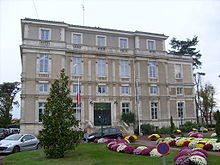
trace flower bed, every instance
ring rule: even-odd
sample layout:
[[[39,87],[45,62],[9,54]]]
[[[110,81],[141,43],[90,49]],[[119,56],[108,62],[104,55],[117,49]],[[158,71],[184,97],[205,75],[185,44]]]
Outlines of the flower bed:
[[[107,148],[113,151],[119,152],[127,154],[129,154],[142,155],[154,157],[158,157],[162,156],[157,150],[155,147],[137,146],[130,145],[127,143],[118,143],[115,141],[108,143]]]
[[[121,143],[129,143],[129,141],[125,139],[113,139],[103,138],[99,138],[101,139],[96,139],[95,138],[94,143],[108,143],[112,142]]]
[[[137,141],[137,136],[126,136],[123,138],[130,141],[128,142],[135,142],[136,139]]]
[[[174,158],[174,161],[176,165],[192,165],[190,164],[197,165],[207,165],[207,157],[208,155],[206,151],[202,149],[192,149],[188,147],[183,147],[179,152]]]
[[[203,137],[203,135],[199,133],[195,133],[192,132],[188,133],[189,138],[190,137],[193,137],[198,138]]]
[[[155,141],[163,136],[159,135],[160,134],[151,134],[153,135],[149,135],[148,138],[149,139],[152,141]]]
[[[198,148],[203,149],[207,151],[220,151],[220,142],[217,142],[217,139],[209,139],[197,138],[191,137],[185,138],[187,137],[180,138],[182,137],[178,137],[174,139],[170,137],[166,137],[168,138],[161,138],[157,140],[157,144],[159,144],[161,142],[165,142],[169,144],[171,146],[183,147]]]

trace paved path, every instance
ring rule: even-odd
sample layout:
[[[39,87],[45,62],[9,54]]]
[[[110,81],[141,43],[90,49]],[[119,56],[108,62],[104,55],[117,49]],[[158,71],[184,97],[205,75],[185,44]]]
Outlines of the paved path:
[[[0,165],[3,165],[3,158],[6,156],[0,156]]]
[[[157,146],[156,141],[152,141],[148,140],[147,136],[139,136],[137,140],[134,142],[137,144],[149,146],[156,146],[156,144]],[[213,154],[219,156],[220,156],[220,151],[218,152],[207,151],[209,155],[210,154]],[[171,150],[180,150],[180,148],[175,147],[171,147]]]

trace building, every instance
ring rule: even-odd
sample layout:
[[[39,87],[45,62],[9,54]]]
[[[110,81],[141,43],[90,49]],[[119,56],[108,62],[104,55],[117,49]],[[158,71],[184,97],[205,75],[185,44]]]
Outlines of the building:
[[[77,119],[80,120],[80,127],[83,128],[100,126],[100,124],[115,127],[123,125],[121,121],[121,113],[134,112],[139,123],[149,123],[159,127],[168,126],[172,115],[175,125],[177,126],[186,121],[195,121],[194,90],[192,67],[192,58],[185,56],[179,56],[168,54],[165,50],[165,41],[168,37],[163,34],[159,34],[137,31],[133,32],[129,31],[109,29],[94,27],[72,25],[62,22],[50,21],[25,18],[21,20],[22,38],[21,52],[22,68],[21,81],[22,81],[21,104],[21,132],[25,132],[37,134],[42,125],[42,115],[44,111],[44,106],[52,82],[56,79],[59,74],[61,69],[65,68],[66,73],[70,78],[71,96],[76,103],[76,95],[78,88],[77,82],[80,81],[81,101],[81,107],[74,106],[74,113]]]

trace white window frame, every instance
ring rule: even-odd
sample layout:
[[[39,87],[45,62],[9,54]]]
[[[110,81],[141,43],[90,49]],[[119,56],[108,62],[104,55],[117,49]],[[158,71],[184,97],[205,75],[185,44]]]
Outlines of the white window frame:
[[[77,121],[81,121],[81,106],[78,106],[77,103],[73,103],[73,114],[75,118]]]
[[[98,84],[97,87],[97,94],[100,95],[106,95],[107,93],[107,89],[108,91],[107,86],[106,84]],[[100,93],[99,91],[99,87],[104,87],[105,88],[105,92],[103,92],[103,89]]]
[[[130,102],[122,102],[121,105],[121,112],[122,114],[125,113],[129,113],[131,108],[131,106]],[[128,104],[128,106],[125,106],[123,107],[124,104]],[[125,111],[126,112],[124,112],[124,111]]]
[[[97,62],[97,68],[96,66],[97,70],[96,68],[97,72],[97,77],[107,77],[107,70],[106,59],[104,59],[100,58],[96,60]]]
[[[119,38],[118,42],[119,40],[119,48],[122,49],[128,49],[129,48],[128,44],[129,46],[128,38],[120,37]],[[125,46],[127,47],[121,47],[122,45],[121,44],[121,40],[126,40],[127,45]]]
[[[51,29],[47,28],[39,28],[39,40],[43,41],[47,41],[51,40]],[[49,31],[48,34],[48,39],[43,39],[41,38],[41,34],[42,30]]]
[[[38,92],[41,93],[48,93],[49,91],[49,83],[47,82],[39,82],[38,85]],[[42,91],[40,90],[43,89]]]
[[[48,74],[49,72],[49,55],[45,53],[41,53],[40,55],[39,53],[39,73],[44,74]],[[43,64],[43,68],[42,68],[41,67],[41,63],[43,62],[42,66]],[[45,66],[46,64],[46,59],[47,61],[47,66]],[[43,56],[44,56],[44,58],[40,57]],[[47,60],[46,58],[47,56]],[[41,72],[41,68],[42,70]]]
[[[41,118],[40,115],[43,115],[45,110],[45,106],[46,102],[38,102],[37,106],[38,108],[38,122],[41,123],[43,122],[42,116]],[[42,104],[41,106],[39,105]],[[41,114],[40,112],[41,109]]]
[[[72,60],[72,75],[75,76],[81,76],[82,74],[82,58],[80,57],[73,57]]]
[[[121,88],[120,92],[122,96],[123,95],[129,95],[130,94],[130,90],[129,85],[122,85]],[[123,89],[126,88],[126,90]]]
[[[106,39],[107,37],[103,35],[96,35],[96,46],[101,47],[106,47]],[[99,45],[98,39],[99,37],[102,38],[104,38],[104,44],[103,45]]]
[[[158,75],[158,69],[157,62],[155,61],[149,61],[148,64],[148,77],[150,78],[157,79]],[[156,65],[151,65],[154,64]]]
[[[176,94],[179,95],[184,95],[184,88],[182,87],[177,87],[176,90]]]
[[[77,45],[78,44],[78,45],[83,43],[83,34],[81,33],[72,32],[72,38],[71,39],[72,43]],[[80,43],[75,43],[74,42],[74,35],[80,35]]]
[[[156,50],[156,44],[155,40],[153,40],[147,39],[146,41],[147,49],[150,51]],[[152,50],[149,46],[149,42],[153,42],[153,48]]]
[[[178,118],[181,118],[181,112],[182,114],[182,118],[184,118],[185,104],[185,102],[183,101],[177,101],[177,114]],[[180,108],[179,103],[183,103],[183,107],[182,105]]]
[[[123,78],[129,78],[130,76],[129,77],[130,73],[130,68],[129,61],[127,60],[120,60],[120,77]],[[126,62],[128,63],[125,63]]]
[[[183,77],[183,69],[182,64],[175,64],[175,78],[178,79],[182,79]],[[177,66],[180,66],[180,68],[177,68]],[[180,69],[179,71],[177,70]]]
[[[158,95],[159,94],[159,90],[157,85],[151,85],[149,88],[149,94],[152,95]]]
[[[158,120],[158,116],[159,112],[158,114],[159,110],[159,102],[155,101],[151,101],[150,104],[151,112],[150,110],[151,115],[151,119],[154,120]],[[153,105],[152,107],[152,103],[153,104],[155,103],[158,105],[156,106]]]
[[[79,85],[75,83],[72,85],[72,94],[76,95],[78,92],[78,85],[79,87],[79,93],[81,94],[82,93],[82,89],[81,85]]]

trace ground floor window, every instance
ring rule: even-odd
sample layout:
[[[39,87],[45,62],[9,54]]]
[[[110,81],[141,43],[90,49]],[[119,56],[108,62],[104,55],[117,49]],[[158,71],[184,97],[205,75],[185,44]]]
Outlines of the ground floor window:
[[[178,116],[179,118],[183,118],[183,112],[184,106],[184,102],[178,102],[177,105]]]
[[[41,122],[43,121],[43,117],[45,106],[46,103],[44,102],[39,102],[38,105],[39,119],[38,121]]]
[[[151,118],[154,119],[158,119],[158,102],[151,102]]]
[[[76,103],[74,103],[73,106],[73,115],[75,116],[76,120],[80,121],[81,119],[81,105],[79,105]]]
[[[122,103],[122,113],[128,113],[130,110],[130,103]]]

